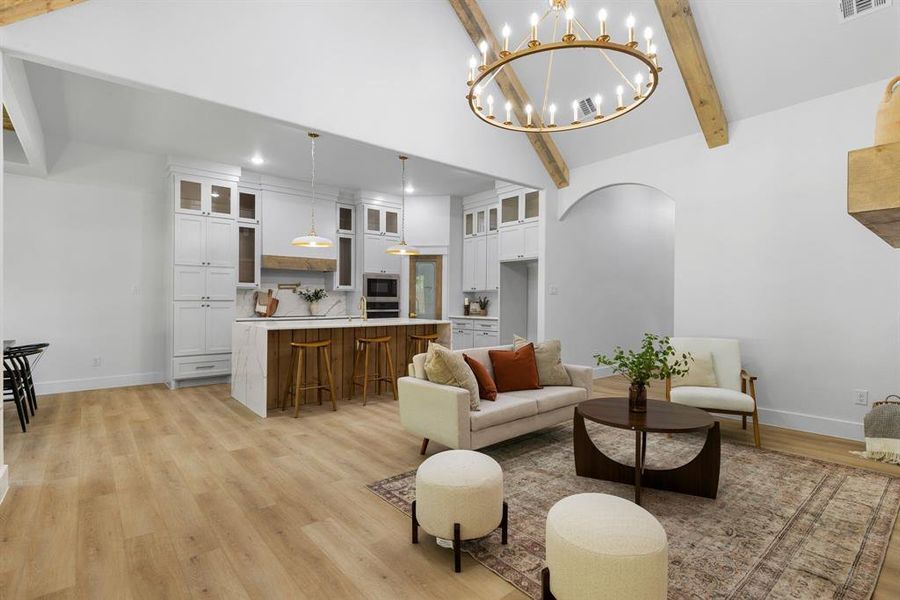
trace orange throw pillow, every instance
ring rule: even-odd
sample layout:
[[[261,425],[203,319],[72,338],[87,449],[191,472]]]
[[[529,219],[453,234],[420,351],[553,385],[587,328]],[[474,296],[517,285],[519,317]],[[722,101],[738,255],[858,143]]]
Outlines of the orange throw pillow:
[[[516,350],[490,350],[489,355],[494,371],[497,391],[501,393],[522,390],[541,389],[533,343],[530,343]]]
[[[478,361],[464,354],[464,359],[466,363],[470,368],[474,374],[478,385],[480,399],[492,401],[496,400],[497,394],[497,388],[494,381],[485,366]]]

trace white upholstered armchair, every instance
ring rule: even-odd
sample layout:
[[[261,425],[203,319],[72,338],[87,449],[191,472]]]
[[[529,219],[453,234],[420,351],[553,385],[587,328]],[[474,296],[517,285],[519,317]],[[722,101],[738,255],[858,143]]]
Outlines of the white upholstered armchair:
[[[672,337],[670,342],[677,356],[689,352],[696,358],[711,355],[715,374],[715,386],[707,385],[679,385],[678,380],[669,379],[666,383],[666,398],[672,402],[691,406],[715,413],[741,415],[744,430],[747,425],[747,417],[752,417],[755,447],[761,447],[755,388],[756,377],[750,375],[742,369],[739,343],[736,339]]]

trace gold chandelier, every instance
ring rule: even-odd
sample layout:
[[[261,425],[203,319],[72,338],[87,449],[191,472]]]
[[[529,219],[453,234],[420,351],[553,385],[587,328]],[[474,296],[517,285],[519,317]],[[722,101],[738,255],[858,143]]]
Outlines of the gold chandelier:
[[[522,132],[547,133],[579,129],[607,122],[624,115],[646,102],[657,88],[659,73],[663,70],[658,64],[652,29],[647,27],[644,31],[645,48],[641,50],[635,36],[635,19],[633,15],[627,16],[628,40],[624,43],[612,42],[607,27],[607,11],[603,9],[598,12],[599,32],[596,36],[587,30],[566,0],[549,0],[549,7],[543,16],[533,13],[530,20],[530,33],[514,49],[510,49],[510,26],[503,26],[503,48],[492,61],[487,41],[482,40],[479,45],[481,61],[472,56],[469,61],[467,101],[472,112],[484,122],[503,129]],[[553,58],[556,52],[574,49],[593,50],[599,52],[611,68],[624,82],[615,88],[616,106],[607,114],[603,114],[603,96],[599,93],[589,99],[593,105],[593,116],[580,117],[579,110],[584,111],[577,99],[572,102],[572,121],[561,118],[557,123],[557,107],[550,98]],[[514,124],[512,118],[514,106],[511,101],[506,102],[500,115],[495,114],[494,99],[490,93],[484,98],[487,87],[504,67],[518,60],[546,52],[550,52],[545,82],[543,103],[538,113],[531,104],[524,105],[525,123]],[[630,80],[617,65],[610,55],[625,55],[640,61],[642,69]],[[549,17],[553,22],[553,41],[543,42],[538,38],[539,25]],[[565,19],[565,33],[557,40],[560,22]]]

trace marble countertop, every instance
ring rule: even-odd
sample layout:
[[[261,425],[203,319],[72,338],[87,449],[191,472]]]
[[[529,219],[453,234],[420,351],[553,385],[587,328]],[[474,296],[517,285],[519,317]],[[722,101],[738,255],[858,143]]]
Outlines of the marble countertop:
[[[358,317],[351,319],[331,317],[327,318],[299,318],[293,319],[285,318],[239,319],[235,322],[265,330],[321,329],[351,328],[366,327],[384,327],[430,325],[450,325],[450,320],[438,320],[399,318],[371,319],[365,321]]]
[[[239,317],[234,320],[241,322],[266,321],[291,320],[313,321],[324,320],[337,320],[360,319],[360,315],[278,315],[271,317]]]
[[[497,320],[500,318],[496,316],[472,315],[468,316],[460,315],[455,316],[451,316],[447,318],[452,319],[463,319],[484,320]]]

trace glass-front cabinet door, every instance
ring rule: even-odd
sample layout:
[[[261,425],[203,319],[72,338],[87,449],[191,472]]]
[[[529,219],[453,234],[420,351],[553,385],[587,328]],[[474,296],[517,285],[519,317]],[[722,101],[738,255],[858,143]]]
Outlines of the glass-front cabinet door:
[[[373,233],[378,234],[382,233],[381,218],[381,209],[370,207],[366,207],[366,233]]]
[[[337,231],[341,233],[353,233],[354,229],[353,224],[354,210],[353,206],[337,204]]]
[[[194,181],[186,179],[181,179],[176,182],[176,186],[178,201],[177,212],[203,214],[202,189],[202,183],[198,181]]]
[[[476,214],[476,233],[479,235],[483,235],[486,231],[486,209],[479,209]]]
[[[467,237],[475,235],[475,212],[467,212],[464,216],[464,235]]]
[[[231,186],[216,184],[211,184],[210,189],[210,193],[209,214],[220,217],[227,217],[232,216],[234,207],[234,199]]]
[[[399,211],[385,209],[383,212],[384,214],[384,233],[391,235],[395,235],[399,234]]]
[[[230,218],[234,219],[237,214],[237,189],[236,184],[225,181],[187,176],[183,177],[176,177],[175,182],[176,205],[174,210],[179,213]]]
[[[256,223],[260,223],[260,192],[253,190],[240,190],[238,196],[238,220],[243,222]]]
[[[335,275],[335,284],[334,289],[340,289],[345,290],[354,289],[354,237],[351,235],[337,235],[337,271]]]
[[[532,221],[540,217],[539,200],[539,191],[531,191],[524,194],[524,213],[522,217],[524,221]]]
[[[501,198],[500,204],[500,221],[501,225],[517,224],[520,219],[520,196],[516,194]]]
[[[498,221],[498,207],[493,207],[488,210],[488,232],[497,232],[499,224]]]
[[[260,272],[261,252],[259,236],[259,227],[254,224],[238,224],[238,267],[237,286],[244,288],[254,288],[260,286]]]

